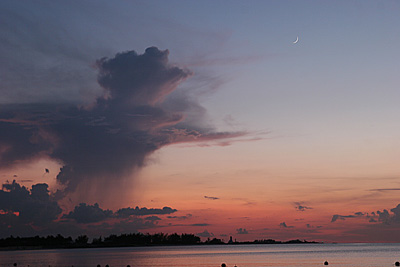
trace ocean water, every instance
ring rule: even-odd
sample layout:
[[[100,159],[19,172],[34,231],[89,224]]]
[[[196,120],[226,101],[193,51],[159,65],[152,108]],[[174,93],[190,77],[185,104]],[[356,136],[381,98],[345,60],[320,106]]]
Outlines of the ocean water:
[[[240,267],[279,266],[298,266],[302,267],[323,266],[324,261],[328,261],[330,266],[350,266],[375,267],[394,266],[395,261],[400,261],[400,244],[283,244],[281,245],[227,245],[205,246],[184,246],[116,248],[80,249],[34,250],[26,251],[0,251],[0,266],[12,266],[16,262],[17,266],[66,267],[96,267],[98,263],[103,267],[107,264],[111,267],[142,266],[156,266],[217,267],[224,263],[229,267],[235,266]]]

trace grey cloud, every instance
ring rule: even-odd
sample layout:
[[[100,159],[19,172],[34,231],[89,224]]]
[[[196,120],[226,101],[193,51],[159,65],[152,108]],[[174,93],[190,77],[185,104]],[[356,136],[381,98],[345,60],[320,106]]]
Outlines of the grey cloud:
[[[392,220],[397,223],[400,223],[400,204],[398,204],[395,208],[391,209],[392,214],[393,212]]]
[[[366,217],[370,216],[366,213],[362,212],[355,212],[354,214],[348,215],[339,215],[337,214],[332,216],[331,222],[334,222],[338,220],[345,220],[351,218]]]
[[[90,189],[94,194],[106,195],[117,190],[124,190],[119,185],[120,180],[130,176],[135,170],[144,166],[149,155],[163,146],[175,143],[226,140],[244,135],[239,132],[215,132],[211,126],[196,125],[195,120],[186,122],[186,111],[196,102],[188,98],[181,98],[180,103],[187,101],[185,105],[181,105],[178,110],[169,97],[179,84],[191,75],[190,71],[179,68],[168,63],[168,50],[162,51],[155,47],[149,47],[142,56],[133,51],[119,53],[113,58],[103,58],[97,61],[98,81],[105,91],[104,95],[97,98],[93,105],[85,107],[68,104],[13,104],[0,106],[0,168],[6,168],[24,161],[29,161],[43,157],[50,158],[63,164],[56,180],[65,187],[64,191],[58,191],[58,197],[62,198],[71,192],[80,192],[80,200],[92,197],[86,193]]]
[[[306,227],[309,228],[317,228],[318,229],[323,227],[321,226],[314,226],[310,224],[306,224]]]
[[[94,205],[88,205],[84,203],[80,203],[79,205],[75,207],[73,211],[72,211],[68,214],[65,215],[61,218],[68,219],[72,219],[79,223],[90,223],[99,222],[112,217],[114,213],[110,210],[102,210],[96,202]]]
[[[214,237],[214,234],[212,233],[210,233],[206,230],[203,231],[203,232],[195,234],[200,237],[208,237],[206,238],[210,237]]]
[[[294,228],[294,226],[289,226],[284,222],[283,222],[279,224],[279,227],[284,228]]]
[[[376,191],[380,192],[391,191],[400,191],[400,188],[382,188],[378,189],[372,189],[368,191]]]
[[[29,236],[38,234],[43,235],[55,234],[74,235],[81,235],[83,230],[86,234],[98,235],[98,232],[111,234],[120,233],[128,231],[133,232],[143,229],[148,229],[154,227],[160,227],[157,223],[163,219],[157,216],[149,216],[142,218],[143,215],[147,215],[158,214],[162,215],[169,214],[177,210],[165,206],[163,209],[151,208],[137,208],[136,216],[129,216],[121,217],[115,212],[103,209],[96,203],[92,205],[82,203],[76,206],[73,211],[60,217],[62,210],[48,190],[48,184],[34,184],[30,190],[14,181],[11,183],[4,183],[0,192],[0,236],[19,235]]]
[[[188,219],[192,217],[192,214],[186,214],[188,215],[180,216],[167,216],[167,218],[171,219],[184,220]]]
[[[93,205],[88,205],[85,203],[81,203],[73,209],[74,210],[69,213],[62,216],[63,219],[71,219],[79,223],[84,223],[84,224],[100,222],[111,218],[128,219],[132,219],[132,216],[136,216],[155,215],[155,214],[160,215],[170,214],[178,211],[169,207],[165,207],[161,209],[153,208],[149,209],[145,207],[141,208],[137,207],[135,209],[131,208],[124,208],[120,209],[116,212],[109,210],[104,210],[96,203]],[[149,216],[144,219],[150,221],[156,221],[161,220],[158,216]]]
[[[3,218],[0,223],[7,224],[7,222],[12,222],[35,226],[43,226],[55,220],[62,211],[57,202],[51,199],[49,193],[47,184],[39,184],[33,185],[31,190],[29,190],[25,187],[18,184],[18,183],[14,181],[10,183],[3,184],[2,189],[0,192],[0,208],[5,214],[2,215]]]
[[[130,105],[141,106],[146,104],[153,105],[161,101],[177,87],[179,83],[191,75],[191,71],[180,69],[180,68],[168,65],[168,50],[162,51],[155,47],[146,48],[144,55],[138,55],[135,51],[131,51],[117,54],[114,58],[110,59],[104,58],[97,61],[100,72],[98,80],[101,86],[107,89],[113,102],[117,102],[120,105]]]
[[[334,222],[338,220],[345,220],[351,218],[363,218],[367,219],[371,223],[381,222],[385,224],[395,224],[400,223],[400,204],[395,207],[396,208],[390,209],[391,213],[386,209],[381,210],[383,211],[379,211],[369,213],[361,212],[355,212],[354,214],[348,215],[339,215],[337,214],[332,216],[331,222]]]
[[[306,206],[301,202],[297,202],[293,203],[295,204],[295,209],[299,211],[305,211],[313,208],[311,207]]]
[[[158,215],[167,214],[171,214],[177,211],[176,209],[173,209],[169,207],[163,207],[162,209],[158,209],[152,208],[149,209],[145,207],[141,208],[137,207],[133,209],[134,208],[127,207],[129,208],[123,208],[118,210],[115,214],[118,218],[119,217],[125,218],[133,215],[138,216],[160,214]]]
[[[204,196],[204,198],[211,200],[217,200],[220,198],[216,197]]]
[[[247,230],[244,228],[238,228],[240,229],[236,229],[236,234],[249,234]]]
[[[154,221],[152,222],[159,221],[162,219],[160,217],[156,216],[149,216],[144,219],[148,221]]]
[[[333,215],[331,221],[332,222],[334,222],[338,220],[345,220],[347,218],[354,218],[358,216],[354,215],[341,215],[335,214],[337,215]]]
[[[208,226],[211,224],[205,223],[198,223],[196,224],[192,224],[189,226],[198,226],[196,227],[201,226]]]
[[[383,211],[379,211],[378,209],[377,213],[378,217],[378,221],[385,223],[390,223],[391,221],[391,217],[389,213],[385,208]]]

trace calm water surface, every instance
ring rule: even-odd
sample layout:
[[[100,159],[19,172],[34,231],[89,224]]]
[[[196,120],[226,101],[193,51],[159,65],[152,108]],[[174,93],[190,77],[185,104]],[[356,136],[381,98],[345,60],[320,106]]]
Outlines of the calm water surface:
[[[9,251],[0,251],[0,266],[12,266],[14,262],[21,266],[72,267],[96,267],[98,263],[103,267],[107,264],[111,267],[142,266],[186,266],[201,267],[210,266],[219,267],[223,261],[230,267],[236,266],[241,267],[276,266],[298,266],[303,267],[322,266],[325,260],[329,261],[329,266],[352,266],[375,267],[394,266],[395,261],[400,261],[400,244],[288,244],[286,245],[232,245],[210,246],[187,246],[123,248],[79,249],[55,250]]]

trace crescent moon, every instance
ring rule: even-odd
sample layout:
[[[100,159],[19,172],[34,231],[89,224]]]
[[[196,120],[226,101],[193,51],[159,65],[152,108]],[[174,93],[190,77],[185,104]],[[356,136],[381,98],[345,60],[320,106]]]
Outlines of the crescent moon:
[[[296,39],[293,43],[294,44],[296,44],[299,40],[298,35]]]

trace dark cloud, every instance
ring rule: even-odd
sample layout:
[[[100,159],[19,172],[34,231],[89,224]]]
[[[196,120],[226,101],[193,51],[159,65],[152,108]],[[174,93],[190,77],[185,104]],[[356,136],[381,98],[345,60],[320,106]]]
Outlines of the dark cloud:
[[[244,228],[238,228],[240,229],[236,229],[236,234],[249,234],[247,230]]]
[[[24,236],[57,234],[72,235],[80,235],[83,231],[87,234],[94,236],[99,234],[100,231],[101,235],[128,232],[134,232],[155,227],[161,227],[157,224],[163,219],[152,214],[166,215],[178,211],[165,206],[163,209],[139,207],[135,209],[128,208],[125,210],[134,210],[128,215],[122,216],[119,213],[103,209],[96,203],[92,205],[81,203],[70,212],[61,216],[62,210],[48,190],[48,184],[34,184],[30,190],[14,181],[11,183],[4,183],[0,192],[0,237],[12,235]],[[143,218],[144,215],[153,215],[148,217]]]
[[[153,215],[157,214],[160,215],[171,214],[177,211],[176,209],[173,209],[169,207],[164,207],[161,209],[157,209],[151,208],[149,209],[145,207],[141,208],[137,207],[133,209],[134,208],[127,207],[129,208],[124,208],[120,209],[115,213],[116,217],[120,217],[125,218],[133,215],[136,216]]]
[[[170,219],[185,220],[190,219],[192,216],[192,214],[186,214],[188,215],[180,216],[168,216],[166,217]]]
[[[152,222],[159,221],[162,219],[160,217],[156,216],[149,216],[144,219],[148,221],[154,221]]]
[[[400,204],[398,204],[395,208],[391,209],[392,214],[393,212],[392,220],[397,223],[400,223]]]
[[[191,75],[190,71],[168,64],[168,50],[160,50],[155,47],[149,47],[142,56],[133,51],[129,51],[117,54],[114,58],[103,58],[97,61],[98,81],[104,90],[104,94],[96,99],[95,103],[85,107],[68,104],[13,104],[0,106],[0,168],[6,168],[25,161],[30,161],[40,158],[48,158],[61,162],[63,166],[57,176],[57,181],[64,186],[64,191],[59,191],[58,196],[63,197],[70,192],[77,192],[81,201],[96,195],[106,196],[119,190],[119,195],[124,190],[119,183],[130,176],[135,170],[144,166],[149,155],[165,145],[186,142],[199,142],[216,141],[224,143],[231,138],[240,137],[244,133],[216,132],[210,125],[196,124],[196,120],[187,120],[187,113],[195,107],[203,109],[195,100],[189,97],[179,97],[178,93],[172,94],[179,84]]]
[[[80,203],[79,205],[74,208],[74,210],[69,213],[61,217],[64,219],[72,219],[79,223],[90,223],[99,222],[112,217],[114,213],[110,210],[102,210],[96,202],[94,205],[88,205],[84,203]]]
[[[338,220],[345,220],[347,218],[354,218],[357,216],[353,215],[341,215],[335,214],[337,215],[333,215],[331,221],[332,222],[334,222]]]
[[[204,196],[204,198],[212,200],[217,200],[220,198],[216,197]]]
[[[35,227],[45,226],[58,218],[62,211],[57,202],[53,200],[50,197],[47,184],[36,184],[32,186],[31,190],[29,190],[25,187],[18,184],[18,183],[14,181],[11,183],[2,184],[2,190],[0,190],[0,211],[2,211],[0,223],[4,227],[8,228],[15,224],[29,225]]]
[[[349,230],[342,235],[346,243],[347,242],[351,242],[352,240],[356,240],[366,242],[395,242],[399,239],[400,227],[400,203],[397,206],[391,209],[386,209],[370,212],[372,213],[358,213],[359,217],[363,218],[369,222],[368,224],[359,225],[357,228],[349,228]],[[357,216],[355,214],[353,218]]]
[[[192,224],[189,226],[197,226],[195,227],[204,226],[208,226],[211,224],[205,223],[195,223],[197,224]]]
[[[390,219],[391,217],[389,213],[385,208],[383,211],[379,211],[378,209],[377,213],[378,217],[378,221],[385,223],[390,223]]]
[[[314,226],[310,224],[306,224],[306,227],[309,228],[317,228],[318,229],[323,227],[321,226]]]
[[[109,210],[104,210],[96,203],[93,205],[88,205],[85,203],[81,203],[73,209],[74,210],[69,213],[62,216],[63,219],[71,219],[79,223],[84,223],[84,224],[100,222],[110,218],[129,219],[134,216],[137,217],[137,216],[156,215],[154,214],[161,215],[170,214],[178,211],[169,207],[165,207],[161,209],[153,208],[149,209],[145,207],[141,208],[137,207],[135,209],[131,208],[124,208],[120,209],[116,212]],[[149,216],[144,219],[146,220],[153,221],[161,220],[158,216]]]
[[[400,191],[400,188],[382,188],[378,189],[372,189],[369,191],[376,191],[380,192],[391,191]]]
[[[370,216],[366,213],[362,212],[355,212],[354,214],[348,215],[339,215],[337,214],[332,216],[331,223],[332,221],[332,223],[337,221],[338,220],[345,220],[351,218],[357,218]]]
[[[387,209],[383,209],[382,211],[378,210],[379,211],[369,213],[363,212],[357,212],[351,215],[339,215],[337,214],[332,216],[331,222],[334,222],[338,220],[345,220],[349,218],[363,218],[367,219],[370,223],[373,223],[380,222],[384,224],[399,224],[400,222],[400,204],[399,204],[394,208],[390,209],[390,213]]]
[[[399,204],[394,208],[393,208],[389,210],[393,213],[389,213],[389,211],[385,209],[382,211],[377,211],[376,213],[378,218],[376,219],[380,222],[387,224],[399,224],[400,222],[400,204]]]
[[[214,234],[212,233],[210,233],[206,230],[203,231],[203,232],[195,234],[198,235],[196,236],[208,238],[210,237],[214,237]]]
[[[305,211],[313,208],[311,207],[306,206],[301,202],[297,202],[293,203],[295,204],[295,209],[299,211]]]
[[[161,101],[177,87],[179,83],[191,75],[190,71],[181,69],[177,67],[168,65],[168,50],[162,51],[155,47],[146,48],[144,55],[138,55],[135,51],[131,51],[117,54],[113,59],[104,58],[97,61],[97,65],[100,71],[98,80],[100,85],[108,91],[112,102],[116,102],[120,105],[135,106],[139,106],[148,105],[152,106]]]
[[[294,226],[289,226],[284,222],[283,222],[279,224],[279,227],[284,228],[294,228]]]

